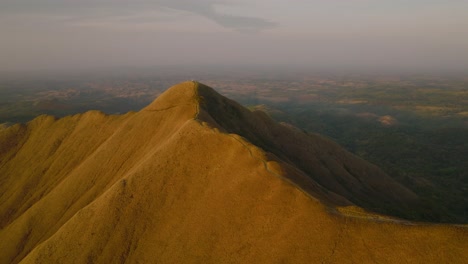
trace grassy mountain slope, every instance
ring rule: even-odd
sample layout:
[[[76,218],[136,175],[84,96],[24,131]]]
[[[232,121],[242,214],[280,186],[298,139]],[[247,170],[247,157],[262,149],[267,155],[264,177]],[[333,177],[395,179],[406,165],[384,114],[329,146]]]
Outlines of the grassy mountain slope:
[[[243,109],[198,83],[186,82],[171,88],[140,112],[117,116],[107,116],[96,111],[55,120],[49,116],[42,116],[24,126],[18,125],[0,130],[0,263],[201,263],[239,262],[358,263],[462,263],[468,256],[467,228],[460,226],[415,224],[368,213],[354,206],[351,198],[317,181],[321,171],[330,170],[324,176],[344,179],[361,171],[367,176],[352,177],[364,181],[353,190],[379,190],[379,185],[369,180],[372,172],[380,173],[378,169],[361,161],[352,173],[339,172],[340,163],[333,172],[328,162],[355,162],[355,158],[320,139],[304,139],[295,132],[284,132],[270,124],[265,117],[252,117]],[[321,155],[322,151],[330,149],[323,168],[309,171],[316,173],[311,177],[306,165],[297,166],[291,154],[284,151],[290,147],[289,137],[314,150],[301,155],[299,161],[306,163],[320,158],[307,158],[307,155]],[[394,203],[413,199],[411,192],[401,189],[406,196],[400,200],[388,193],[381,194],[374,199]],[[282,136],[260,138],[266,131],[287,133]],[[225,117],[228,109],[241,114],[239,118]],[[342,157],[335,157],[332,151],[338,151]],[[365,193],[360,199],[373,195]],[[250,125],[259,127],[243,128]]]

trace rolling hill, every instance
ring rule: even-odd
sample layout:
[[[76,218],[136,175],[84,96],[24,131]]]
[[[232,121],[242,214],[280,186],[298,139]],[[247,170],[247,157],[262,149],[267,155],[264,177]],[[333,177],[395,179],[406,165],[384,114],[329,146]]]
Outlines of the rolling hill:
[[[377,167],[349,153],[333,142],[318,135],[308,135],[290,126],[275,123],[263,111],[252,112],[208,87],[196,82],[185,82],[172,87],[141,111],[118,115],[108,115],[95,111],[57,119],[51,116],[41,116],[26,124],[0,128],[0,263],[327,263],[463,263],[468,257],[468,230],[466,226],[422,224],[385,216],[374,212],[393,211],[404,212],[417,207],[419,198],[412,192],[396,182]]]

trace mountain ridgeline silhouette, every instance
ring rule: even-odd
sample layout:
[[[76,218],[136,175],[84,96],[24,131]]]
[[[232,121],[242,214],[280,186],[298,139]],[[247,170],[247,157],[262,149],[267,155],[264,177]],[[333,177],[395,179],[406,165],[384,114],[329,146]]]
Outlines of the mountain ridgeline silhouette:
[[[414,193],[396,182],[377,167],[349,153],[333,142],[319,135],[304,133],[287,125],[277,124],[260,110],[252,112],[199,82],[185,82],[172,87],[142,110],[121,115],[108,115],[95,111],[57,119],[51,116],[41,116],[25,125],[19,124],[0,130],[0,263],[225,263],[278,263],[282,262],[305,263],[461,263],[468,258],[467,226],[422,224],[378,214],[389,211],[401,216],[418,207],[419,199]]]

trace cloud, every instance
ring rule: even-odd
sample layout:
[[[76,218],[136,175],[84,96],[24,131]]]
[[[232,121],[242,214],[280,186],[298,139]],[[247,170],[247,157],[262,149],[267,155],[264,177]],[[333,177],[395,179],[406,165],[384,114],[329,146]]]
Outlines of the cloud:
[[[136,14],[144,12],[146,13],[150,10],[174,10],[188,12],[203,17],[212,21],[225,28],[232,29],[239,31],[254,32],[260,31],[271,28],[277,27],[276,23],[259,17],[228,14],[222,13],[216,10],[216,6],[236,5],[233,1],[197,0],[136,0],[129,1],[119,0],[82,0],[78,1],[66,0],[3,0],[0,4],[0,13],[11,15],[14,14],[34,14],[63,15],[69,15],[79,19],[85,19],[90,17],[99,18],[118,16],[125,14]],[[153,20],[157,21],[156,16]]]
[[[277,27],[277,24],[262,18],[245,16],[224,14],[216,11],[215,9],[215,5],[221,5],[230,3],[228,2],[218,2],[206,0],[204,1],[195,1],[180,0],[176,1],[158,1],[161,5],[172,9],[186,11],[202,16],[209,19],[226,28],[234,29],[240,31],[246,31],[253,32],[267,29]]]

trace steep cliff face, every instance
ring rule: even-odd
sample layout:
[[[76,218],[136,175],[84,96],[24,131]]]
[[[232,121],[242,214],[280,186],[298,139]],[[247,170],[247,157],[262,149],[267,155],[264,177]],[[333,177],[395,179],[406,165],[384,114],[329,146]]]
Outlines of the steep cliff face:
[[[322,137],[307,135],[275,123],[262,113],[249,111],[205,86],[194,82],[187,82],[172,87],[140,112],[111,117],[95,111],[59,119],[44,115],[27,124],[0,129],[0,263],[113,263],[117,262],[168,263],[272,262],[321,263],[383,262],[462,263],[468,256],[467,228],[458,226],[420,225],[368,213],[354,205],[371,206],[387,203],[395,206],[413,203],[417,198],[411,192],[393,181],[376,167],[357,158]]]

